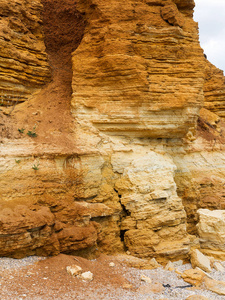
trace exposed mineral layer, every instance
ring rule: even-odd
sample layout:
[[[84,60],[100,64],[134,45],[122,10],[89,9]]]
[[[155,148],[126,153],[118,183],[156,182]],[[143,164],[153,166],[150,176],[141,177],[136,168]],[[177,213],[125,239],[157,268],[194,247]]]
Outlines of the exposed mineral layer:
[[[107,134],[141,137],[162,138],[182,137],[190,130],[194,130],[199,110],[203,103],[204,61],[203,53],[198,40],[197,23],[192,20],[194,1],[186,1],[184,5],[177,1],[145,1],[133,0],[125,1],[112,0],[109,5],[105,0],[95,0],[86,2],[80,1],[78,7],[87,16],[88,21],[82,41],[78,48],[73,54],[73,96],[72,103],[74,116],[81,122],[86,123]]]
[[[192,247],[213,252],[212,245],[219,244],[219,235],[200,230],[198,209],[224,209],[224,177],[225,173],[223,105],[225,88],[223,74],[206,60],[199,44],[197,23],[193,21],[194,1],[150,0],[105,1],[101,0],[76,1],[44,0],[1,1],[0,32],[0,61],[0,91],[4,91],[0,117],[0,255],[18,257],[29,255],[54,255],[61,252],[93,257],[100,252],[113,253],[129,251],[132,255],[147,259],[154,257],[161,262],[170,259],[188,258]],[[13,104],[24,102],[7,109],[6,99]]]
[[[42,29],[41,12],[43,8],[39,0],[31,1],[23,0],[15,1],[1,0],[0,7],[1,14],[0,19],[0,104],[6,106],[10,106],[27,100],[30,95],[50,80],[51,74],[43,39]]]

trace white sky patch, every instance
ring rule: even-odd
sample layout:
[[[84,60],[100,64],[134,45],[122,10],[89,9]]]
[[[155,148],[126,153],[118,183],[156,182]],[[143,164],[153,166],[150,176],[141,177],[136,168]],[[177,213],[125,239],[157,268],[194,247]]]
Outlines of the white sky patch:
[[[199,26],[199,30],[200,42],[201,46],[204,50],[204,52],[207,56],[208,60],[212,63],[217,67],[225,71],[225,0],[195,0],[195,7],[194,20],[198,22]]]

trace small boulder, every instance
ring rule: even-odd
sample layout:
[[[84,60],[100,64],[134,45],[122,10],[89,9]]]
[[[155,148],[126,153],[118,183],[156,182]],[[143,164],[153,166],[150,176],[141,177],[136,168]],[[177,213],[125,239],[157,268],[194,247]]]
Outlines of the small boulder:
[[[212,270],[210,264],[210,259],[199,251],[198,249],[194,249],[191,253],[191,263],[193,268],[198,267],[204,271],[207,272],[211,272]]]
[[[133,287],[133,285],[131,284],[126,283],[124,284],[123,284],[122,288],[125,289],[132,289]]]
[[[109,264],[110,267],[114,267],[115,265],[115,263],[111,262]]]
[[[151,278],[148,277],[143,274],[142,274],[140,278],[142,282],[143,281],[147,283],[151,284],[152,282]]]
[[[189,270],[184,271],[181,276],[183,279],[185,281],[197,287],[201,285],[206,275],[200,270],[193,269],[189,269]]]
[[[77,275],[81,274],[82,270],[83,269],[79,266],[77,265],[73,265],[71,266],[67,266],[66,269],[67,273],[73,276],[77,276]]]
[[[90,271],[86,271],[88,272],[85,272],[80,275],[79,274],[79,278],[83,280],[84,281],[91,282],[93,279],[93,273],[90,272]]]

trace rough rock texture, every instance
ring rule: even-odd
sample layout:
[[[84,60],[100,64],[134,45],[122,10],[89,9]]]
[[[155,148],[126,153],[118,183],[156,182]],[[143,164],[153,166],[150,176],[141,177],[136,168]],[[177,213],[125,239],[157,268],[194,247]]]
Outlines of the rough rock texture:
[[[205,70],[205,80],[204,91],[205,99],[204,106],[211,111],[215,113],[219,116],[224,118],[225,116],[225,105],[224,101],[225,97],[225,80],[224,76],[223,71],[217,68],[209,62],[207,60]]]
[[[183,137],[189,130],[193,131],[199,110],[203,103],[204,59],[202,50],[199,46],[197,26],[192,18],[193,8],[193,1],[186,1],[185,5],[169,0],[148,1],[132,0],[127,1],[125,7],[123,1],[111,1],[109,6],[104,0],[95,0],[82,3],[78,7],[88,16],[88,21],[82,41],[78,48],[73,54],[73,98],[72,103],[74,116],[81,122],[90,126],[94,126],[101,131],[114,135],[124,135],[142,137]]]
[[[181,275],[184,280],[185,281],[192,284],[193,285],[198,287],[201,286],[205,286],[203,287],[211,291],[220,295],[225,295],[225,282],[223,281],[215,280],[207,276],[199,269],[199,270],[194,269],[191,269],[187,270]]]
[[[112,155],[112,163],[113,171],[122,174],[115,184],[115,188],[119,196],[121,205],[124,209],[124,215],[121,221],[121,230],[124,235],[124,239],[125,245],[132,254],[142,257],[147,257],[156,255],[172,257],[188,253],[189,249],[189,240],[186,233],[186,226],[185,222],[186,216],[181,200],[176,193],[176,187],[173,176],[175,166],[170,158],[156,153],[143,147],[141,150],[141,146],[138,154],[134,151],[125,153],[119,152]]]
[[[59,253],[59,249],[57,240],[56,235],[53,229],[54,221],[54,216],[47,207],[44,207],[29,209],[24,205],[17,205],[14,209],[6,208],[1,211],[0,218],[0,255],[3,256],[8,255],[13,256],[18,258],[22,256],[23,257],[25,252],[27,256],[40,253],[44,253],[47,255],[53,255]]]
[[[219,281],[208,278],[205,278],[204,283],[207,289],[211,291],[220,295],[224,295],[225,297],[225,282],[223,281]]]
[[[30,95],[31,94],[50,80],[51,75],[43,38],[41,23],[42,23],[41,16],[42,6],[39,0],[32,1],[24,0],[12,1],[2,0],[0,4],[1,17],[0,21],[0,103],[2,105],[9,106],[27,100]]]
[[[11,5],[4,3],[6,14],[2,16],[0,22],[12,33],[10,19],[17,20],[18,28],[28,28],[19,51],[33,55],[37,60],[30,73],[28,60],[24,61],[28,69],[15,72],[19,83],[26,74],[32,89],[23,78],[22,88],[29,96],[25,102],[15,106],[13,111],[1,106],[0,117],[0,196],[0,219],[3,232],[0,236],[0,255],[23,256],[32,254],[51,255],[61,252],[92,257],[100,252],[112,253],[128,251],[133,255],[148,259],[155,257],[161,262],[189,258],[190,247],[199,247],[198,237],[189,234],[197,234],[198,208],[224,208],[224,179],[225,171],[223,122],[216,110],[206,103],[204,110],[204,91],[211,88],[213,96],[219,94],[218,89],[222,90],[222,83],[211,84],[209,78],[213,73],[204,57],[199,44],[197,25],[192,18],[194,4],[193,0],[181,1],[163,0],[145,1],[137,0],[119,1],[87,0],[68,0],[16,1],[10,0]],[[17,35],[7,40],[5,47],[10,49],[18,43]],[[13,77],[1,73],[9,85]],[[214,81],[219,82],[223,76],[219,72]],[[5,48],[0,48],[0,57],[4,57]],[[51,82],[49,82],[49,66],[51,66]],[[31,31],[35,36],[30,45]],[[30,12],[33,17],[32,21],[27,16]],[[6,219],[6,214],[16,217]],[[35,90],[46,84],[39,92]],[[22,11],[26,3],[26,14]],[[15,242],[15,236],[19,237],[19,242]],[[12,72],[10,68],[6,66],[7,72]]]
[[[196,225],[198,221],[198,216],[197,211],[199,208],[220,209],[224,209],[225,205],[224,200],[225,191],[224,184],[225,167],[224,154],[224,123],[220,120],[219,124],[221,133],[215,127],[215,119],[212,118],[212,123],[205,113],[199,118],[198,125],[198,129],[197,134],[194,140],[190,142],[184,147],[179,148],[174,155],[174,161],[177,166],[178,171],[176,172],[175,179],[178,189],[178,195],[182,198],[188,218],[188,232],[192,234],[197,234]]]
[[[207,209],[198,209],[199,219],[199,223],[197,224],[197,228],[200,239],[200,244],[203,251],[209,255],[218,256],[216,257],[225,259],[225,210],[215,210],[211,211]]]
[[[206,272],[211,272],[212,270],[210,264],[210,259],[206,256],[201,253],[198,249],[194,249],[191,253],[191,263],[193,268],[199,267],[201,269]]]

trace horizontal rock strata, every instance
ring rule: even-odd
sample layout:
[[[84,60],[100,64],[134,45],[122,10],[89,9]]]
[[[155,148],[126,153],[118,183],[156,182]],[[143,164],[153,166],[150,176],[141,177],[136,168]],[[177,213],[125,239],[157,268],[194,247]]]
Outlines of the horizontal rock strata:
[[[42,6],[40,0],[30,1],[23,0],[15,1],[2,0],[0,4],[1,17],[0,20],[0,99],[0,105],[9,106],[25,101],[34,92],[50,80],[51,76],[50,68],[47,60],[47,56],[43,39],[41,24],[41,16]]]
[[[194,1],[162,0],[147,1],[135,0],[106,2],[102,0],[74,1],[43,0],[31,2],[19,0],[2,3],[1,29],[3,33],[0,42],[0,59],[4,61],[0,88],[11,98],[11,92],[22,97],[18,102],[28,100],[18,105],[10,115],[4,107],[0,112],[0,130],[1,134],[0,155],[0,255],[18,257],[29,255],[53,255],[60,252],[93,257],[101,252],[112,253],[128,251],[135,256],[148,259],[154,257],[161,262],[168,260],[189,259],[191,247],[218,250],[213,239],[219,237],[200,229],[198,213],[199,208],[224,209],[224,183],[225,161],[224,157],[223,88],[223,78],[221,72],[208,64],[199,45],[197,24],[192,20]],[[36,91],[51,78],[49,64],[52,68],[52,82],[39,91]],[[7,106],[4,96],[2,103]]]
[[[207,255],[211,255],[220,258],[225,259],[225,239],[224,235],[225,231],[225,210],[213,210],[211,211],[207,209],[199,209],[198,211],[199,219],[199,223],[197,224],[197,228],[200,239],[200,244],[203,252],[207,254]]]
[[[224,76],[223,71],[217,68],[209,62],[206,62],[205,74],[205,78],[204,91],[205,99],[204,106],[211,111],[215,113],[219,116],[223,118],[225,117],[225,105],[224,101],[225,97],[225,80]]]
[[[74,117],[86,124],[93,125],[99,130],[112,135],[124,135],[142,137],[181,137],[194,128],[199,109],[203,103],[204,62],[202,50],[199,46],[196,22],[192,20],[193,6],[193,1],[186,2],[184,6],[180,4],[176,4],[172,1],[127,1],[125,8],[123,1],[111,1],[110,7],[104,0],[96,0],[83,4],[82,2],[77,6],[88,16],[88,23],[81,43],[78,48],[73,54],[73,98],[72,102]]]

